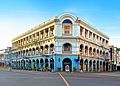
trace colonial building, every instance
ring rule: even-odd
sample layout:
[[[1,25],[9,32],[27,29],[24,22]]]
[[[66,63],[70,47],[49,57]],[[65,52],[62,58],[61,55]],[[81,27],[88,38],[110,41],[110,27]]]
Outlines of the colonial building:
[[[120,59],[119,61],[120,57],[120,48],[115,47],[114,45],[111,45],[109,46],[110,50],[110,58],[111,62],[110,60],[111,64],[111,71],[120,70],[120,64],[119,66]]]
[[[118,51],[118,54],[117,54],[117,70],[120,71],[120,50]],[[119,48],[120,49],[120,48]]]
[[[85,21],[80,18],[68,13],[66,13],[59,16],[57,16],[35,27],[20,35],[16,37],[12,40],[12,48],[14,55],[16,58],[13,63],[14,63],[17,68],[24,69],[54,69],[54,71],[66,71],[67,69],[71,71],[108,71],[109,69],[109,46],[108,48],[109,37],[102,33],[92,26]]]
[[[5,50],[7,49],[1,49],[0,52],[0,66],[4,66],[5,62]]]

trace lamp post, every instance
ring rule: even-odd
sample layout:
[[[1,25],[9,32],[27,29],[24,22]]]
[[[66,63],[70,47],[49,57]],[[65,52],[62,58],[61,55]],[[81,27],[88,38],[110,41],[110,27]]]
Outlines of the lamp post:
[[[83,57],[83,53],[81,51],[80,56],[81,56],[80,59],[82,63],[81,69],[83,70],[81,71],[82,73],[84,68],[83,65],[84,63],[82,57]]]
[[[80,58],[79,53],[81,52],[78,53],[78,57],[79,67],[79,71],[81,69],[80,66]]]
[[[81,63],[82,61],[81,62],[82,56],[82,52],[79,52],[78,55],[78,60],[80,63],[80,72],[84,71],[83,70],[83,63]]]
[[[117,61],[118,55],[117,57],[119,49],[117,47],[116,52],[116,71],[117,69]]]
[[[2,65],[4,68],[4,58],[2,57],[1,61],[2,59]]]
[[[51,72],[55,71],[54,70],[54,61],[53,57],[54,51],[52,51],[52,58],[50,59],[51,61]]]
[[[112,62],[113,58],[113,48],[111,46],[109,53],[110,51],[110,71],[113,71],[113,60]]]
[[[9,56],[8,67],[9,65],[9,71],[11,71],[12,67],[11,69],[12,65],[12,61],[11,63],[12,59],[11,60],[12,55],[11,57],[12,53],[10,53]]]

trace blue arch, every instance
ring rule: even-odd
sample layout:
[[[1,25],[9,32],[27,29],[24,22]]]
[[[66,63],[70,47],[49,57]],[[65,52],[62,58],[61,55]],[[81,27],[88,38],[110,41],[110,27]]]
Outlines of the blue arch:
[[[67,19],[62,22],[64,23],[68,23],[72,24],[71,20]]]

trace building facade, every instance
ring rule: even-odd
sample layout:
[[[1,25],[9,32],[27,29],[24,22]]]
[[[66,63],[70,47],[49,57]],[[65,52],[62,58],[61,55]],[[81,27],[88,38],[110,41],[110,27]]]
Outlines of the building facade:
[[[0,52],[0,66],[4,66],[5,62],[5,53],[6,49],[1,49]]]
[[[120,48],[113,46],[115,45],[111,45],[109,46],[110,50],[110,54],[111,66],[111,71],[113,71],[120,70]]]
[[[67,13],[54,17],[54,18],[43,23],[20,35],[12,40],[12,49],[14,56],[17,59],[14,59],[13,63],[16,68],[25,69],[52,69],[55,71],[66,71],[67,69],[70,71],[96,71],[109,71],[109,46],[108,48],[109,37],[99,31],[85,21],[80,18],[68,13]]]
[[[120,50],[118,51],[118,54],[117,54],[117,70],[120,71]],[[120,48],[119,48],[120,49]]]
[[[4,57],[5,61],[5,65],[8,66],[9,66],[10,63],[12,63],[12,59],[14,60],[14,58],[12,58],[12,52],[12,47],[7,47],[5,50],[4,56],[5,58]]]
[[[110,62],[111,66],[110,68],[112,68],[109,70],[114,71],[116,70],[116,68],[117,56],[116,58],[117,54],[117,51],[116,53],[117,47],[114,47],[114,45],[111,45],[109,46],[110,50],[110,60],[111,64]]]

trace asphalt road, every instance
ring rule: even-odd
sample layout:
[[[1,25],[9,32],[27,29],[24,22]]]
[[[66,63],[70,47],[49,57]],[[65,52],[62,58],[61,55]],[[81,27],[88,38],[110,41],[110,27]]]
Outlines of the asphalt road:
[[[70,73],[60,72],[62,73],[54,72],[55,73],[48,72],[44,72],[28,71],[17,71],[13,70],[15,71],[0,71],[0,86],[120,86],[120,72],[104,73]]]

